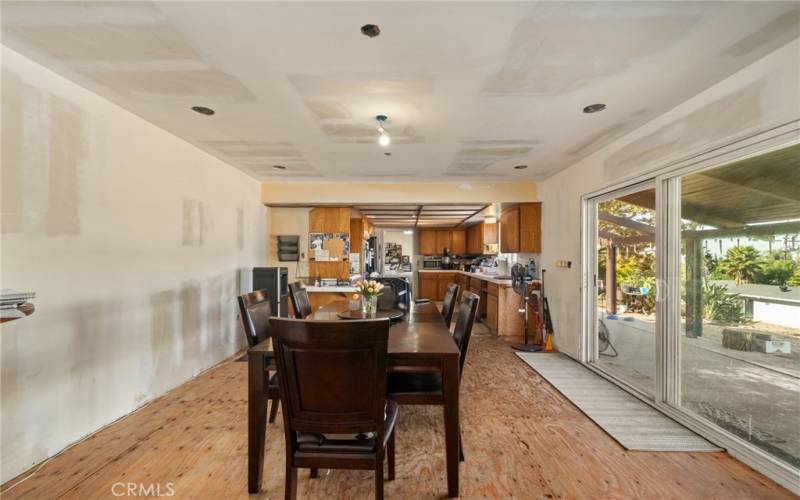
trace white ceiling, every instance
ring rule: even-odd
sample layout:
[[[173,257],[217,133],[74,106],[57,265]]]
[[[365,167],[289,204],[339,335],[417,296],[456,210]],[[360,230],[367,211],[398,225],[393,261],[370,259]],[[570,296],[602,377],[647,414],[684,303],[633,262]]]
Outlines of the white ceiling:
[[[375,180],[431,180],[542,179],[584,157],[717,82],[800,34],[798,7],[794,3],[738,2],[545,2],[541,3],[267,2],[2,2],[2,42],[260,179]],[[374,115],[386,113],[393,144],[386,150],[377,145]],[[370,40],[359,32],[364,23],[378,23],[383,34]],[[605,112],[586,116],[580,109],[597,101],[609,105]],[[213,107],[218,113],[210,118],[188,110],[193,104]],[[284,172],[272,169],[275,163],[288,167]],[[512,170],[518,164],[530,165],[527,170]]]

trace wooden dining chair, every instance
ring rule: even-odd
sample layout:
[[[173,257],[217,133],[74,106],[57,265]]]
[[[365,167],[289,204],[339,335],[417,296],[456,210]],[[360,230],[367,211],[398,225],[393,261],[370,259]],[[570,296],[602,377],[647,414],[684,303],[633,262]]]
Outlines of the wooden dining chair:
[[[444,405],[442,378],[441,371],[418,372],[392,371],[387,375],[387,397],[402,405]],[[479,296],[469,291],[464,291],[458,306],[453,338],[459,348],[460,357],[459,382],[461,377],[472,331],[480,300]],[[464,461],[463,447],[459,444],[460,460]]]
[[[241,319],[248,346],[252,347],[268,339],[271,335],[270,326],[271,306],[267,290],[256,290],[256,291],[239,296],[238,301]],[[280,401],[276,366],[273,359],[268,365],[264,375],[266,392],[265,397],[270,401],[269,422],[273,423],[276,417]]]
[[[386,318],[372,320],[334,321],[313,321],[273,318],[274,345],[280,384],[286,445],[285,499],[296,498],[298,468],[311,468],[311,477],[316,477],[318,468],[375,470],[375,499],[383,499],[383,463],[387,460],[389,481],[395,478],[395,440],[394,431],[399,405],[386,399],[386,374],[388,337],[390,321]]]
[[[298,281],[294,283],[289,284],[289,290],[295,318],[304,319],[312,313],[312,309],[308,294],[308,293],[302,283]]]
[[[448,329],[450,328],[455,307],[458,295],[459,295],[460,287],[457,283],[449,283],[447,287],[443,302],[442,315],[444,317],[445,323]]]

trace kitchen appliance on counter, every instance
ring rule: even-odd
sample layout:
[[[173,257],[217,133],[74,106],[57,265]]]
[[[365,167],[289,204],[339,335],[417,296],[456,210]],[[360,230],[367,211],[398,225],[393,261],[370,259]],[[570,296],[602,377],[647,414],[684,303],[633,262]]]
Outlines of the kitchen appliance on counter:
[[[442,257],[438,256],[423,256],[423,264],[422,268],[425,270],[429,270],[442,269]]]
[[[444,269],[452,269],[452,260],[448,248],[444,248],[443,254],[441,260],[441,268]]]
[[[272,314],[279,317],[288,317],[288,267],[254,267],[252,274],[253,278],[252,280],[253,290],[265,289],[268,293]]]

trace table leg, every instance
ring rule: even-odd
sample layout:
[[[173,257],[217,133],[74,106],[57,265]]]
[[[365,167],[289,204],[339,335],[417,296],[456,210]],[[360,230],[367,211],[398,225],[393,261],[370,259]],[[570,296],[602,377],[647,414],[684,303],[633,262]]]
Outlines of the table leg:
[[[459,436],[460,432],[459,413],[459,364],[457,355],[444,359],[443,368],[443,388],[445,433],[448,492],[449,497],[454,498],[459,496]]]
[[[266,357],[261,353],[251,353],[248,357],[248,492],[253,493],[259,492],[261,485],[264,457],[267,410],[267,403],[264,392]]]

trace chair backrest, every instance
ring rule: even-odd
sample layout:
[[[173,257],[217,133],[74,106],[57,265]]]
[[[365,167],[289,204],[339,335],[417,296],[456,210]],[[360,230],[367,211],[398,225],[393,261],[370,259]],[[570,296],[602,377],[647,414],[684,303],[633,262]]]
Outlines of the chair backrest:
[[[289,284],[289,290],[295,318],[304,319],[312,313],[312,309],[308,295],[302,283],[298,281],[294,283]]]
[[[267,290],[262,289],[238,296],[238,301],[241,319],[247,342],[250,347],[262,342],[270,337],[270,324],[271,308],[270,301]]]
[[[472,330],[477,312],[480,299],[478,295],[468,291],[464,291],[458,305],[456,317],[456,324],[454,330],[453,338],[459,348],[460,354],[460,374],[462,373],[470,339]]]
[[[444,298],[442,313],[447,327],[450,328],[451,323],[460,287],[457,283],[449,283]]]
[[[272,318],[273,340],[287,436],[294,436],[296,432],[319,434],[354,434],[374,432],[383,437],[386,385],[386,372],[389,319],[341,321],[315,321]]]

